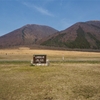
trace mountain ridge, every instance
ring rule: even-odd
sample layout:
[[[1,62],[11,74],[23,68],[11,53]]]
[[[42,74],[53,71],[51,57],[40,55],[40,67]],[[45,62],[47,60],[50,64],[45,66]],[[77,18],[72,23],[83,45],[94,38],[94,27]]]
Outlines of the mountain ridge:
[[[50,35],[58,31],[58,30],[55,29],[51,27],[43,25],[32,24],[28,24],[24,26],[11,32],[0,37],[0,46],[1,48],[4,47],[18,46],[23,45],[30,45],[37,44],[37,42],[41,40],[43,38],[45,38]]]
[[[21,46],[26,46],[26,45],[30,47],[31,46],[35,46],[33,45],[52,47],[64,48],[79,49],[100,49],[100,21],[87,21],[85,22],[78,22],[67,28],[65,30],[59,31],[51,27],[43,25],[32,24],[28,24],[7,34],[0,37],[0,48],[6,47]]]
[[[61,47],[70,48],[86,49],[100,49],[100,21],[88,21],[86,22],[80,22],[76,23],[68,28],[64,30],[57,33],[46,41],[42,43],[42,45],[53,46]]]

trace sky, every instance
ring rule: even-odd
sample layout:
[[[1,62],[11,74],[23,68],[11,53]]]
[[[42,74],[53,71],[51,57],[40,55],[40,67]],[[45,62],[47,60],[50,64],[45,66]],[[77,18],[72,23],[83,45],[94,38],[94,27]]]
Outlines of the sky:
[[[23,26],[27,24],[33,24],[44,25],[52,27],[60,31],[65,29],[78,22],[84,22],[92,20],[100,20],[100,0],[0,0],[0,36],[4,35],[12,31],[22,27]]]

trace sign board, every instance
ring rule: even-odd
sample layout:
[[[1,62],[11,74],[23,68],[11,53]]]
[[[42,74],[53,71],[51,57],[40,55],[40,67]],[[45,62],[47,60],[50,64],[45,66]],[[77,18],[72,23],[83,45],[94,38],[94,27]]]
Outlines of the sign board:
[[[46,55],[34,55],[33,58],[33,63],[36,64],[45,64],[46,62]]]

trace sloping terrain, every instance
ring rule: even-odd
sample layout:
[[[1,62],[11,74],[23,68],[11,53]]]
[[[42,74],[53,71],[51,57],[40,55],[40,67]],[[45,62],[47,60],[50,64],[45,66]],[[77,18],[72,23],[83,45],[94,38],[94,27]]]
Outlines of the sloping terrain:
[[[37,46],[37,48],[41,48],[41,46],[48,46],[50,48],[57,47],[61,49],[62,48],[69,48],[74,49],[72,48],[79,49],[100,49],[100,21],[89,21],[85,22],[80,22],[76,23],[68,28],[62,31],[58,31],[55,29],[48,26],[39,25],[31,24],[26,25],[18,29],[11,32],[0,37],[0,48],[7,48],[19,46],[24,46],[33,47]]]
[[[53,35],[45,41],[42,43],[41,43],[42,45],[51,46],[63,47],[68,48],[73,48],[88,49],[100,49],[100,21],[90,21],[86,22],[81,22],[77,23],[66,29]]]
[[[48,26],[39,25],[31,24],[32,25],[29,24],[27,25],[26,25],[22,27],[7,34],[0,37],[0,48],[7,47],[18,46],[22,45],[26,45],[30,46],[31,45],[38,44],[38,41],[41,42],[40,40],[47,37],[48,36],[54,34],[56,31],[57,33],[57,30]]]

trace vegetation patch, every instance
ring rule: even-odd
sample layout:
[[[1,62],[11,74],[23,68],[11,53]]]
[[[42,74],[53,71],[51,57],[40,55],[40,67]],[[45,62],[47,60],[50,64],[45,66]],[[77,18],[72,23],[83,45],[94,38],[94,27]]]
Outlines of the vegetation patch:
[[[92,86],[88,85],[79,85],[81,86],[77,86],[73,88],[73,92],[74,94],[77,98],[82,96],[85,100],[89,98],[93,98],[92,97],[100,92],[100,88],[96,88]]]
[[[28,61],[21,61],[17,60],[19,61],[0,61],[0,64],[28,64],[30,62]]]
[[[100,41],[95,38],[97,37],[94,36],[89,32],[86,33],[90,36],[91,39],[92,37],[93,41],[94,39],[97,47],[94,48],[100,49]]]
[[[53,46],[64,47],[66,45],[61,41],[63,40],[61,40],[66,33],[61,33],[63,34],[60,34],[55,37],[53,37],[41,44],[44,45],[49,46]]]
[[[50,46],[65,47],[74,48],[86,49],[90,48],[90,44],[89,43],[85,37],[85,33],[83,29],[79,26],[79,28],[77,30],[77,36],[75,40],[73,41],[62,42],[64,41],[62,39],[66,33],[60,34],[55,37],[53,37],[48,40],[41,45],[45,45]]]
[[[100,64],[100,61],[94,61],[88,60],[86,61],[82,60],[84,61],[80,60],[82,61],[78,60],[79,61],[71,60],[66,61],[68,60],[64,61],[49,61],[52,63],[60,63],[58,64],[63,63],[82,63],[86,64],[84,63],[93,64]]]
[[[85,33],[83,29],[79,26],[78,30],[77,31],[77,36],[75,40],[75,41],[70,42],[69,40],[66,44],[66,46],[68,46],[70,48],[78,48],[83,49],[88,48],[86,49],[90,48],[90,44],[89,43],[85,37]]]

